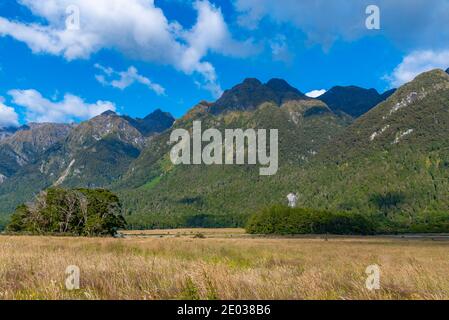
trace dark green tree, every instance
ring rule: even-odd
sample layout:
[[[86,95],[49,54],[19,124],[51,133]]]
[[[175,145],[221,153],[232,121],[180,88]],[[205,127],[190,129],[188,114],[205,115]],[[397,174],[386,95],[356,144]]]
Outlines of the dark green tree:
[[[87,236],[110,235],[114,235],[117,230],[126,226],[126,222],[122,215],[122,207],[119,198],[110,191],[102,189],[74,189],[70,190],[58,188],[51,188],[38,195],[33,203],[19,206],[14,213],[6,230],[13,232],[27,232],[37,234],[67,234]]]

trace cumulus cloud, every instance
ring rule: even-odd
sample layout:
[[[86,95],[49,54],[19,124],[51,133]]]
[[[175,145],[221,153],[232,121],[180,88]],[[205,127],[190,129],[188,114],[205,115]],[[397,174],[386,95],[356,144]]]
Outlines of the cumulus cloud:
[[[18,119],[18,115],[13,108],[5,105],[5,101],[3,97],[0,97],[0,130],[1,128],[10,127],[15,127],[19,125]]]
[[[223,93],[224,92],[220,85],[214,82],[204,83],[198,82],[200,81],[196,81],[194,82],[198,88],[203,89],[209,91],[214,98],[220,98]]]
[[[398,87],[412,80],[421,73],[438,68],[445,70],[449,67],[449,50],[436,51],[428,50],[416,51],[406,56],[403,60],[394,70],[391,74],[386,76],[386,81],[387,79],[392,87]]]
[[[110,67],[105,67],[99,64],[95,64],[96,68],[103,72],[103,74],[99,74],[94,77],[103,85],[107,85],[123,90],[135,83],[139,83],[147,87],[158,95],[165,95],[165,88],[158,84],[153,82],[148,78],[144,76],[139,74],[137,69],[133,66],[129,67],[126,71],[118,72]],[[115,79],[111,78],[115,77]]]
[[[197,21],[191,29],[186,29],[177,22],[168,20],[161,9],[155,6],[153,0],[75,0],[20,0],[20,4],[29,8],[34,15],[45,20],[46,24],[16,22],[0,17],[0,36],[10,36],[25,43],[34,53],[44,53],[61,56],[68,60],[88,58],[94,53],[104,49],[114,49],[131,58],[172,66],[178,70],[190,75],[196,73],[201,75],[206,85],[216,84],[217,80],[215,69],[212,64],[203,60],[209,52],[232,56],[245,56],[254,51],[251,41],[241,42],[234,40],[230,33],[221,11],[206,0],[198,0],[193,3],[198,14]],[[80,10],[80,30],[66,27],[67,14],[66,9],[74,5]]]
[[[306,96],[313,98],[316,98],[324,94],[325,92],[326,94],[326,90],[324,89],[320,89],[322,90],[314,90],[307,93],[306,92]]]
[[[246,57],[259,50],[253,45],[252,41],[238,42],[233,39],[222,15],[221,10],[213,6],[207,1],[195,1],[194,6],[198,13],[197,23],[189,30],[182,33],[182,37],[188,44],[187,48],[183,54],[183,58],[181,62],[182,66],[181,68],[188,73],[192,73],[195,69],[204,76],[204,82],[198,86],[209,91],[216,98],[220,96],[223,91],[217,81],[216,73],[212,64],[203,61],[200,65],[196,62],[201,60],[209,51],[229,56],[242,57]]]
[[[358,1],[336,0],[316,0],[312,1],[282,0],[277,1],[265,0],[235,0],[234,5],[239,14],[239,24],[253,30],[264,19],[278,25],[289,24],[304,32],[311,44],[319,44],[326,48],[330,47],[336,40],[341,39],[347,41],[351,41],[367,35],[385,35],[402,48],[408,49],[422,47],[444,46],[449,39],[449,1],[441,0],[362,0]],[[381,16],[381,30],[377,31],[369,30],[364,25],[367,17],[366,10],[368,5],[379,5]]]
[[[70,94],[65,94],[63,100],[59,101],[52,101],[43,97],[38,91],[32,89],[28,90],[12,90],[7,93],[12,97],[13,103],[25,109],[26,122],[57,122],[59,123],[80,121],[89,119],[102,113],[109,110],[115,111],[116,107],[114,103],[107,101],[98,101],[95,103],[87,103],[80,97]]]

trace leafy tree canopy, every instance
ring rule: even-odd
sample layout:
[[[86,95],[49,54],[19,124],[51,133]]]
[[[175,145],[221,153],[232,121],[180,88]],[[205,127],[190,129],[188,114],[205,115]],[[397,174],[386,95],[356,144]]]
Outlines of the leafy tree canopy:
[[[71,189],[51,188],[38,195],[33,203],[20,205],[12,216],[9,224],[7,230],[13,232],[25,232],[35,234],[46,234],[51,233],[87,236],[115,235],[117,230],[126,226],[126,222],[122,215],[122,206],[118,197],[110,191],[102,189]]]

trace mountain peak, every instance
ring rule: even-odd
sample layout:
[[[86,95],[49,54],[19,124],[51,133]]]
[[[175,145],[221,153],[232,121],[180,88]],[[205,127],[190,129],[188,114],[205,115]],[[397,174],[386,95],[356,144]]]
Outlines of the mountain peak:
[[[117,115],[116,112],[112,111],[113,110],[108,110],[104,112],[100,115],[105,116],[115,116]]]
[[[320,100],[324,102],[335,112],[343,112],[354,117],[358,117],[365,113],[387,98],[388,94],[384,96],[379,94],[376,89],[367,89],[356,86],[335,86],[318,98]]]
[[[442,82],[446,83],[449,79],[449,74],[441,69],[435,69],[422,73],[417,76],[411,81],[405,84],[402,88],[406,88],[414,85],[415,84],[419,84],[424,87],[422,88],[428,87],[430,88],[435,86],[438,83]]]
[[[155,109],[152,113],[149,114],[152,115],[150,114],[164,113],[160,108],[159,108]]]
[[[448,120],[447,111],[449,92],[449,75],[440,68],[419,74],[414,80],[403,85],[392,93],[388,100],[378,105],[361,117],[350,126],[346,136],[339,142],[329,148],[333,150],[346,150],[341,153],[342,158],[354,156],[348,150],[360,151],[381,146],[383,149],[398,148],[398,145],[409,144],[413,146],[414,151],[421,149],[427,152],[439,137],[446,137],[448,132],[446,124]],[[344,146],[339,143],[343,142]]]
[[[242,84],[252,86],[258,86],[262,85],[262,82],[256,78],[248,78],[244,79],[244,80]]]
[[[272,79],[265,84],[254,78],[247,78],[241,83],[235,86],[231,90],[226,90],[222,96],[212,105],[211,110],[212,114],[217,114],[231,110],[254,110],[263,103],[268,102],[273,103],[279,106],[288,101],[308,99],[300,91],[290,85],[284,79]]]
[[[167,118],[174,119],[172,115],[170,113],[162,111],[162,110],[158,108],[159,109],[157,109],[145,117],[144,120],[147,119],[156,119]]]
[[[155,133],[159,133],[171,127],[175,121],[175,119],[170,113],[162,111],[161,109],[157,109],[142,119],[134,119],[127,117],[126,119],[136,128],[143,134],[147,136],[151,135]]]
[[[416,78],[397,89],[392,96],[393,100],[396,101],[396,105],[392,109],[391,113],[395,113],[398,109],[403,109],[407,106],[420,101],[430,96],[437,95],[437,92],[444,90],[448,90],[449,86],[449,74],[441,69],[435,69],[430,71],[419,74]]]
[[[272,78],[274,79],[270,79],[266,84],[266,86],[276,91],[290,91],[299,93],[301,92],[297,89],[291,86],[286,80],[277,78]]]
[[[273,90],[276,94],[278,98],[277,104],[281,105],[288,101],[309,99],[309,97],[305,96],[302,92],[290,85],[287,81],[283,79],[273,78],[267,82],[265,86]]]

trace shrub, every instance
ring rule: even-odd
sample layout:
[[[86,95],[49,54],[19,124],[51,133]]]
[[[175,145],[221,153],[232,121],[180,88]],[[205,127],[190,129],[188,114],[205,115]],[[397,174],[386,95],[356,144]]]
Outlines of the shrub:
[[[194,237],[196,239],[204,239],[206,238],[204,234],[199,232],[195,234]]]

